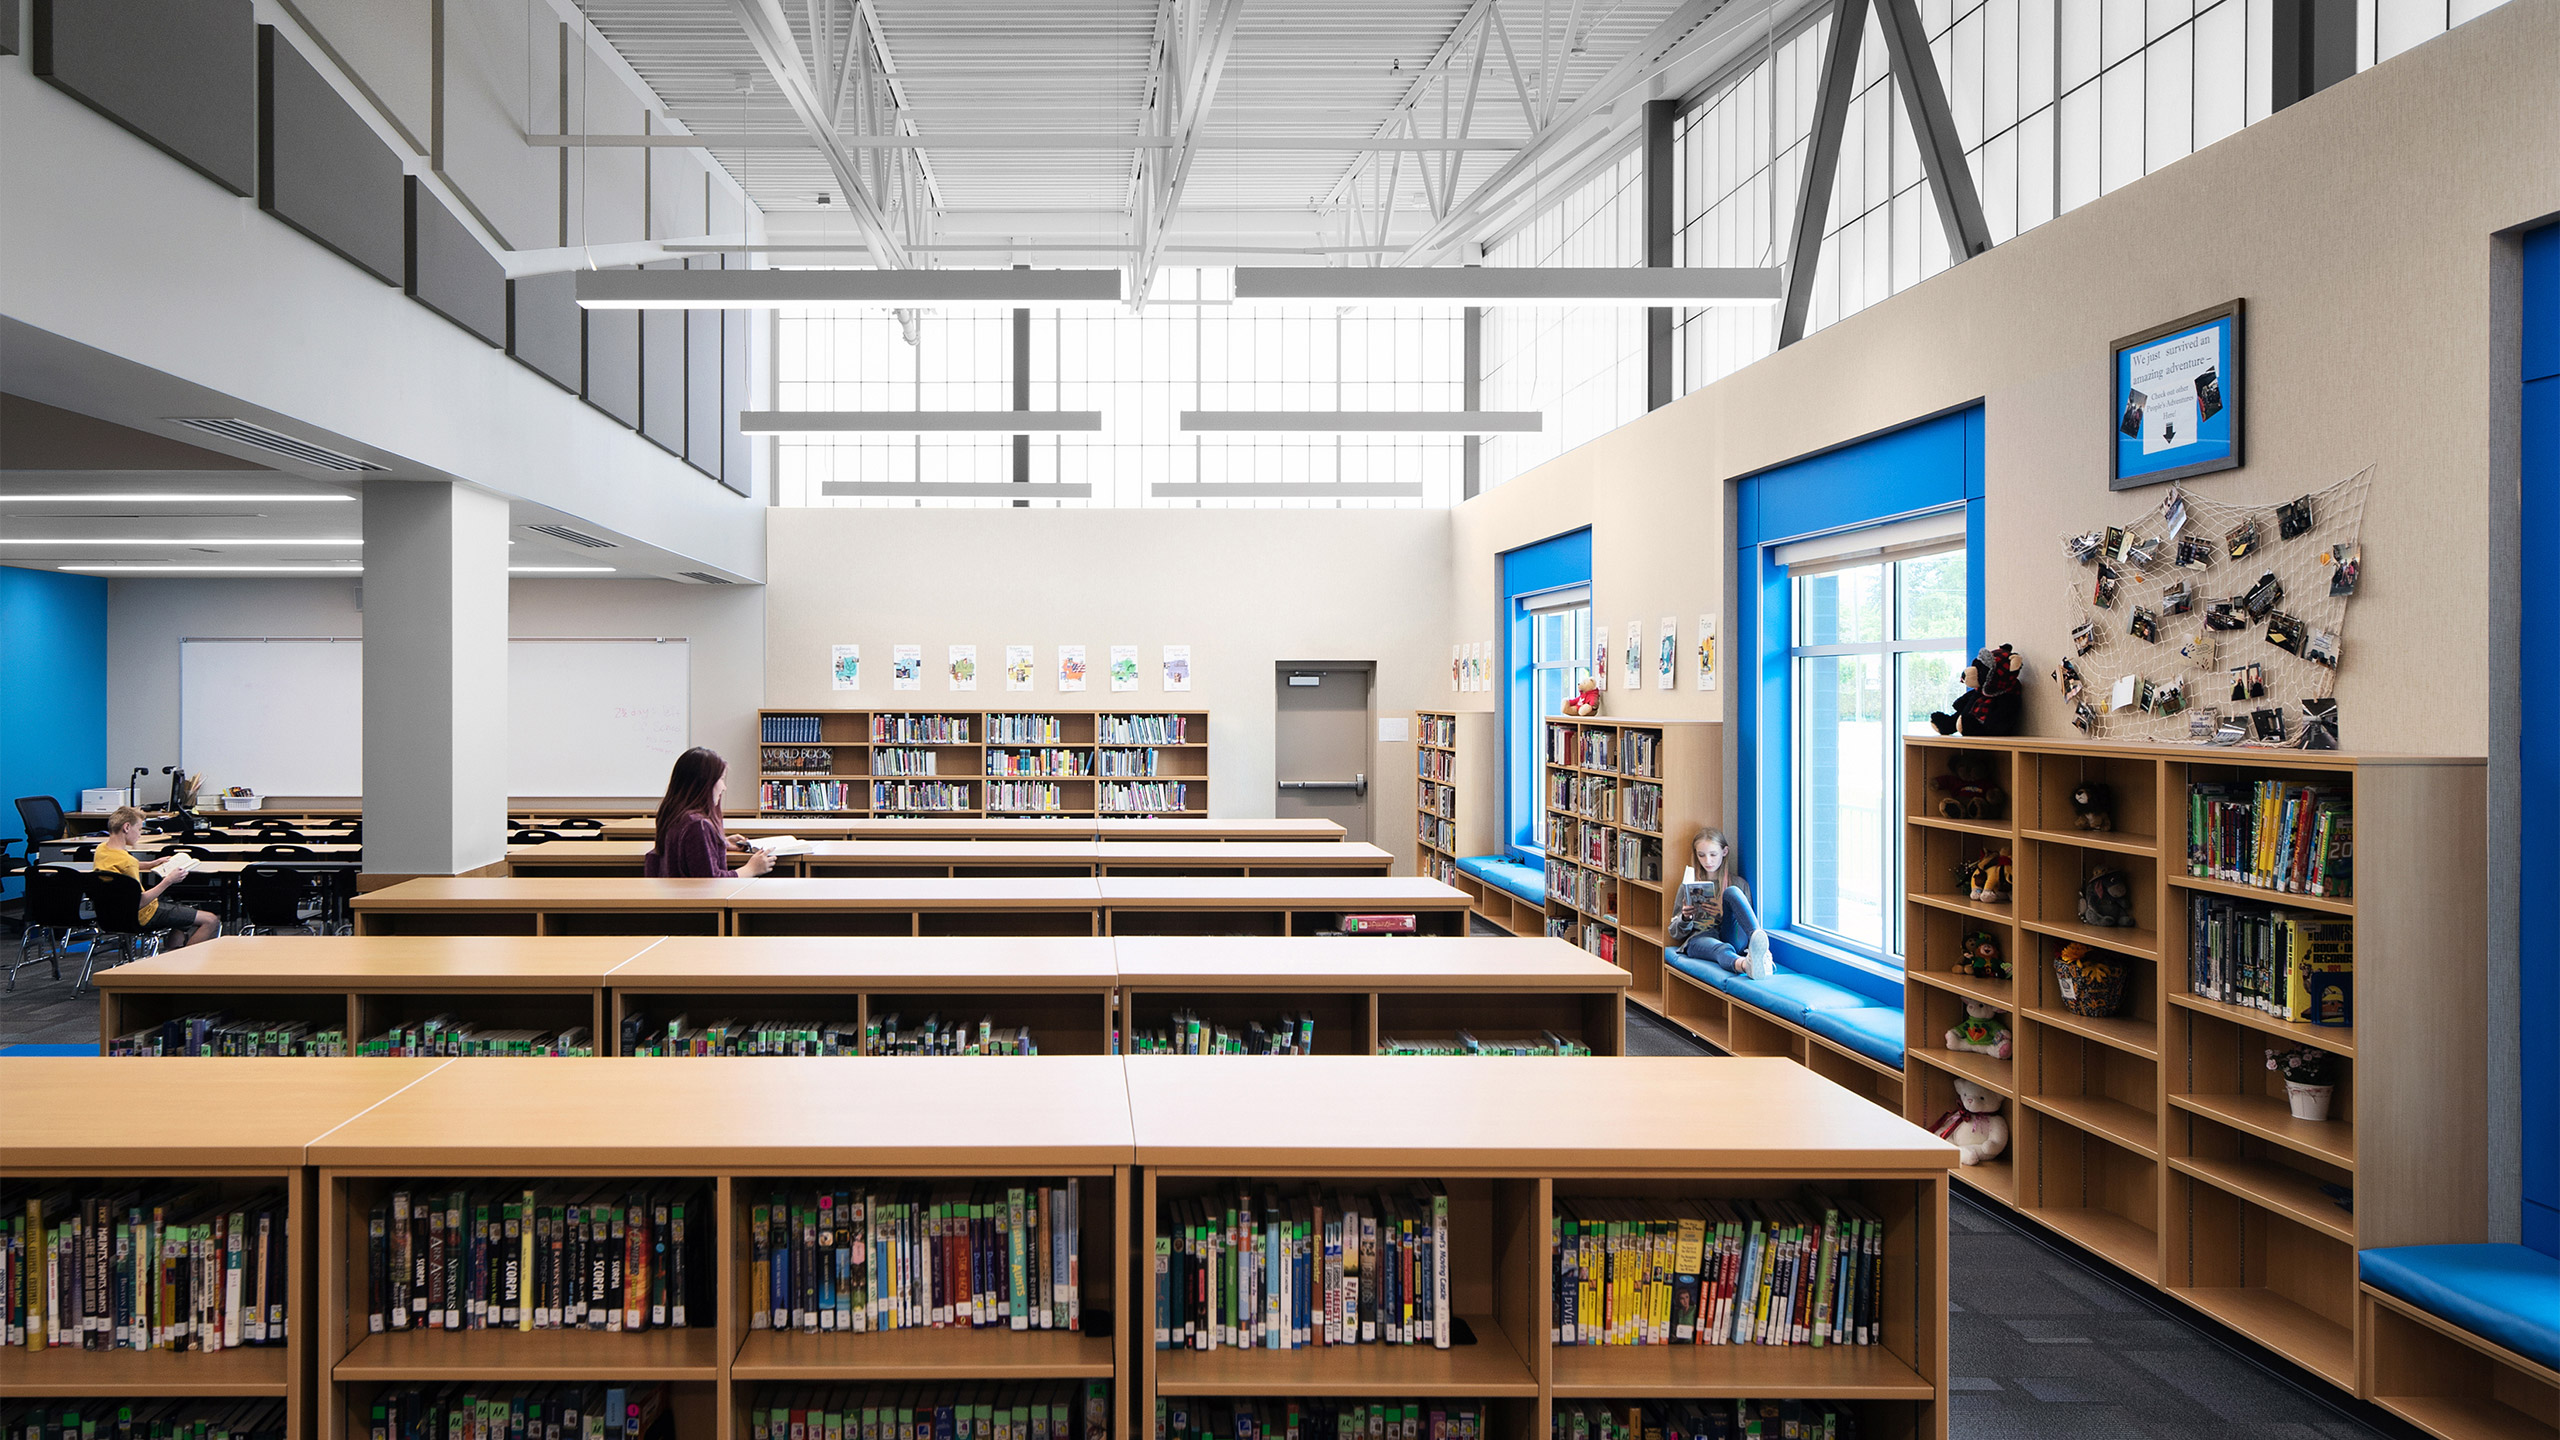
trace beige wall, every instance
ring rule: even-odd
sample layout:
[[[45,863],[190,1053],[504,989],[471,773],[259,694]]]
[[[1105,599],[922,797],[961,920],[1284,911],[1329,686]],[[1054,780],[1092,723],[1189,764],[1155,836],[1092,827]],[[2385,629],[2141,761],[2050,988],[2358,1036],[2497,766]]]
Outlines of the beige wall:
[[[1158,708],[1204,710],[1211,714],[1210,812],[1224,817],[1272,814],[1275,667],[1282,662],[1375,661],[1375,715],[1398,720],[1447,696],[1448,515],[1437,511],[1045,510],[1009,509],[776,509],[769,524],[766,704],[784,706]],[[1379,742],[1371,769],[1375,840],[1410,868],[1412,745]],[[1055,646],[1085,644],[1091,673],[1084,693],[1061,696],[1055,688]],[[1037,690],[1009,695],[999,673],[1006,644],[1036,646]],[[1112,644],[1138,646],[1142,680],[1137,693],[1112,694],[1103,671]],[[1170,697],[1160,690],[1160,646],[1192,646],[1194,690]],[[963,697],[943,688],[948,646],[978,646],[979,690]],[[891,647],[918,644],[927,662],[923,690],[890,690]],[[861,645],[862,691],[841,695],[829,687],[830,647]]]

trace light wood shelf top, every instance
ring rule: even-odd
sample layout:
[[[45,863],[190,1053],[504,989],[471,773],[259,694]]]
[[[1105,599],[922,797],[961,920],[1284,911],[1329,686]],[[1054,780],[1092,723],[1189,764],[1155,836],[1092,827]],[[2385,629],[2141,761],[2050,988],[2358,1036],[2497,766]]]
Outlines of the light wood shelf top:
[[[760,877],[731,895],[730,908],[767,911],[820,910],[832,911],[1005,910],[1095,909],[1101,899],[1095,879],[1071,877],[917,878],[825,878],[805,879]]]
[[[2027,919],[2022,922],[2029,930],[2129,956],[2157,961],[2161,958],[2159,931],[2135,927],[2103,927],[2086,925],[2075,920],[2053,920]]]
[[[2256,901],[2276,909],[2303,910],[2342,915],[2354,915],[2356,905],[2350,900],[2341,900],[2233,883],[2175,871],[2164,878],[2174,888],[2211,893]]]
[[[1215,838],[1226,840],[1342,841],[1348,833],[1340,823],[1322,819],[1167,817],[1153,818],[1107,816],[1095,820],[1075,822],[1089,827],[1101,839],[1160,839]],[[1201,777],[1159,777],[1195,780]]]
[[[1518,991],[1549,990],[1622,990],[1632,982],[1628,972],[1561,939],[1476,937],[1166,937],[1121,937],[1107,942],[1116,949],[1119,976],[1125,985],[1155,989],[1255,989],[1297,987],[1380,991],[1448,989]]]
[[[1767,1171],[1805,1177],[1843,1173],[1943,1171],[1955,1162],[1955,1148],[1784,1058],[1736,1058],[1705,1065],[1664,1059],[1598,1057],[1562,1062],[1542,1057],[1298,1057],[1282,1063],[1259,1057],[1133,1056],[1125,1060],[1141,1163],[1261,1174],[1266,1168],[1389,1169],[1412,1173],[1451,1167],[1549,1174],[1600,1171]]]
[[[409,880],[355,898],[354,909],[409,910],[509,911],[594,909],[621,910],[650,909],[681,910],[721,909],[737,891],[760,881],[735,878],[551,877],[428,877]]]
[[[2171,1158],[2170,1167],[2322,1232],[2350,1246],[2355,1243],[2353,1217],[2318,1189],[2318,1182],[2304,1173],[2268,1162],[2193,1156]]]
[[[1675,1346],[1556,1346],[1552,1352],[1554,1393],[1559,1397],[1615,1398],[1631,1395],[1695,1398],[1777,1395],[1813,1399],[1930,1399],[1933,1385],[1883,1346]]]
[[[606,982],[618,990],[784,991],[809,988],[858,990],[871,986],[909,989],[942,984],[965,990],[1111,989],[1118,979],[1111,940],[1079,937],[899,937],[669,937],[615,970]]]
[[[1975,901],[1964,895],[1912,891],[1905,896],[1909,901],[1967,916],[1986,922],[2005,925],[2015,923],[2018,918],[2018,908],[2013,901],[1995,904]]]
[[[2155,1232],[2126,1217],[2104,1209],[2072,1207],[2030,1207],[2018,1212],[2044,1224],[2118,1266],[2149,1278],[2157,1274],[2158,1238]]]
[[[1133,1140],[1117,1057],[700,1058],[683,1060],[600,1058],[566,1066],[552,1060],[489,1059],[453,1064],[314,1143],[309,1162],[322,1167],[396,1166],[431,1172],[486,1168],[568,1167],[625,1171],[721,1167],[1102,1166],[1127,1164]]]
[[[2017,1091],[2014,1060],[2003,1060],[1975,1052],[1950,1050],[1926,1045],[1907,1050],[1906,1057],[1961,1076],[1974,1083],[1992,1088],[2004,1095],[2014,1096]]]
[[[1978,977],[1947,971],[1910,970],[1905,973],[1910,980],[1980,1002],[1995,1005],[2004,1010],[2015,1010],[2013,980]]]
[[[748,1331],[730,1370],[738,1381],[1006,1381],[1051,1378],[1111,1378],[1114,1373],[1114,1341],[1077,1331],[1015,1331],[1004,1329],[918,1329],[855,1334]]]
[[[661,943],[653,936],[556,937],[310,936],[228,936],[98,972],[94,982],[106,990],[208,992],[365,990],[383,988],[418,990],[520,990],[599,985],[618,966]]]
[[[0,1059],[0,1151],[13,1169],[136,1169],[175,1174],[201,1169],[302,1167],[310,1142],[454,1063],[448,1060],[368,1058],[318,1065],[296,1058],[169,1058],[147,1062],[105,1057]]]
[[[1991,1161],[1973,1166],[1956,1168],[1953,1172],[1955,1177],[1972,1185],[2006,1204],[2014,1206],[2018,1203],[2017,1169],[2012,1149]]]
[[[332,1377],[339,1382],[484,1380],[529,1383],[590,1380],[601,1374],[629,1380],[713,1380],[718,1376],[719,1352],[716,1326],[624,1333],[588,1330],[418,1330],[368,1335],[334,1366]]]
[[[2158,1127],[2155,1115],[2128,1104],[2101,1096],[2055,1094],[2022,1096],[2022,1103],[2142,1155],[2155,1158],[2158,1153]]]
[[[2293,1118],[2285,1101],[2262,1095],[2208,1094],[2170,1094],[2169,1104],[2350,1170],[2355,1167],[2354,1127],[2347,1119],[2312,1121]]]
[[[2167,1292],[2227,1324],[2262,1345],[2336,1385],[2352,1389],[2355,1379],[2354,1343],[2347,1325],[2319,1314],[2279,1293],[2261,1288],[2171,1286]]]
[[[2161,852],[2158,836],[2118,831],[2054,830],[2029,828],[2021,831],[2021,838],[2057,845],[2075,846],[2134,855],[2155,857]]]
[[[60,1396],[282,1396],[291,1389],[290,1348],[279,1345],[235,1348],[212,1353],[153,1351],[8,1348],[0,1353],[0,1397]]]
[[[641,859],[654,848],[654,841],[646,839],[565,839],[528,843],[511,843],[506,848],[506,858],[511,863],[537,862],[548,860],[564,863],[577,862],[590,863]]]
[[[1343,1397],[1441,1395],[1494,1397],[1535,1396],[1539,1387],[1528,1360],[1495,1318],[1479,1314],[1461,1316],[1477,1336],[1477,1345],[1449,1347],[1368,1345],[1277,1350],[1224,1347],[1211,1351],[1175,1350],[1153,1352],[1160,1395],[1318,1395]]]
[[[2041,1025],[2081,1036],[2156,1061],[2160,1053],[2157,1028],[2151,1021],[2132,1017],[2106,1017],[2084,1016],[2054,1006],[2023,1009],[2019,1014]]]
[[[1386,850],[1366,842],[1210,841],[1110,839],[1096,842],[1097,862],[1107,865],[1182,864],[1208,862],[1224,865],[1338,865],[1346,867],[1392,864],[1392,857]]]
[[[1257,876],[1253,877],[1107,876],[1096,881],[1103,904],[1127,908],[1162,903],[1184,908],[1275,908],[1286,907],[1371,909],[1409,907],[1462,910],[1468,903],[1465,893],[1440,882],[1417,877],[1379,876]]]
[[[2231,764],[2260,768],[2305,769],[2348,769],[2381,765],[2484,767],[2484,758],[2378,752],[2314,751],[2249,746],[2226,747],[2022,736],[1999,737],[1918,735],[1905,737],[1908,743],[1929,748],[2001,750],[2050,755],[2110,757],[2202,765]]]
[[[2292,1042],[2311,1046],[2352,1058],[2355,1054],[2356,1027],[2352,1026],[2316,1026],[2308,1023],[2285,1020],[2252,1007],[2218,1001],[2203,996],[2172,990],[2168,997],[2172,1005],[2286,1039]]]
[[[803,860],[863,861],[946,864],[965,863],[1000,863],[1017,860],[1057,863],[1093,863],[1102,846],[1092,839],[1041,838],[931,839],[812,839]]]
[[[2396,1396],[2376,1394],[2371,1402],[2444,1440],[2560,1440],[2560,1428],[2536,1420],[2517,1409],[2487,1398],[2444,1396]]]
[[[1904,817],[1911,823],[1922,827],[2004,839],[2011,838],[2014,833],[2009,823],[1957,819],[1934,815],[1915,814]]]

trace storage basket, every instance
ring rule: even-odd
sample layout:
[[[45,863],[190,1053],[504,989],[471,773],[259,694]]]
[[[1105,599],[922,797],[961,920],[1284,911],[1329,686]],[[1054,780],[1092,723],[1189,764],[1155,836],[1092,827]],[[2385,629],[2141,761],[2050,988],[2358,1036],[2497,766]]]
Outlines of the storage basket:
[[[2124,998],[2126,967],[2117,959],[2075,942],[2063,946],[2054,956],[2057,994],[2065,1011],[2094,1019],[2118,1015]]]

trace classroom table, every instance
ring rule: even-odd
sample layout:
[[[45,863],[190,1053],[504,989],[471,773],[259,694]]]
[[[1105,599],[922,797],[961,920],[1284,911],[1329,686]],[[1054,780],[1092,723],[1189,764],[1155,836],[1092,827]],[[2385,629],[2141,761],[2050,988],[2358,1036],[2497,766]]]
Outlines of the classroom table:
[[[1381,848],[1361,842],[1180,841],[1021,839],[972,840],[812,840],[807,852],[777,856],[773,874],[788,877],[1075,877],[1123,873],[1237,876],[1268,874],[1388,874],[1394,858]],[[645,840],[555,840],[507,847],[511,876],[637,876],[653,843]]]

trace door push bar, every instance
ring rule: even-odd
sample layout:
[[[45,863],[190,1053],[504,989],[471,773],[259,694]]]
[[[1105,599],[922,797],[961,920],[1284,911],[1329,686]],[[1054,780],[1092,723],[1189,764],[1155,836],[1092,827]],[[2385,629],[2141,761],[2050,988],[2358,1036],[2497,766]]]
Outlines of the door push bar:
[[[1360,773],[1350,780],[1280,780],[1277,785],[1283,790],[1350,790],[1357,794],[1365,796],[1367,785],[1365,773]]]

